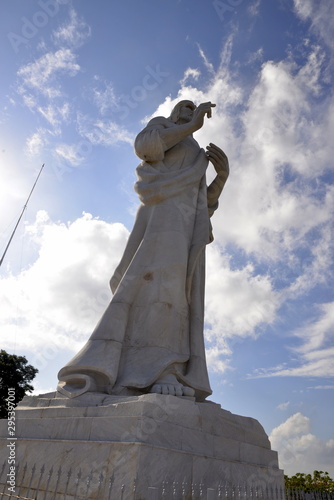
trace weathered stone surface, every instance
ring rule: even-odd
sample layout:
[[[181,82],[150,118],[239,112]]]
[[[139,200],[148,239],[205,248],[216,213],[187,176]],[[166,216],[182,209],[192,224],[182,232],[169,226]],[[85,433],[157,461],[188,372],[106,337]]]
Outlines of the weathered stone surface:
[[[113,297],[84,347],[59,372],[58,390],[69,399],[91,392],[119,395],[133,395],[150,393],[188,397],[195,396],[197,401],[202,401],[211,394],[206,363],[203,333],[204,321],[205,248],[213,239],[210,218],[218,207],[218,200],[229,174],[228,158],[219,147],[211,143],[203,150],[193,137],[193,133],[202,127],[206,117],[210,118],[214,103],[207,102],[197,105],[188,100],[177,103],[170,116],[153,118],[137,136],[135,142],[135,152],[142,161],[136,169],[138,180],[135,185],[140,201],[133,229],[121,260],[110,281]],[[206,173],[209,163],[217,173],[210,185],[206,185]]]
[[[97,477],[102,471],[104,479],[113,476],[114,498],[120,498],[119,493],[123,485],[132,485],[136,479],[137,498],[148,499],[148,487],[160,485],[165,480],[186,484],[204,482],[208,487],[217,488],[219,483],[229,482],[235,484],[265,481],[272,486],[282,486],[283,474],[278,467],[277,453],[271,450],[269,441],[261,425],[255,419],[234,415],[212,402],[197,403],[191,399],[152,394],[129,398],[106,397],[101,404],[100,395],[91,394],[90,401],[94,406],[87,406],[88,399],[85,395],[75,399],[78,406],[72,408],[64,405],[69,399],[52,393],[38,397],[25,397],[16,411],[17,425],[16,463],[22,467],[26,462],[39,470],[44,463],[46,469],[61,467],[65,470],[81,471],[86,478],[92,471],[96,484],[92,484],[88,498],[101,500],[109,497],[102,495]],[[1,446],[0,463],[7,459],[7,423],[3,419],[0,423]],[[47,485],[46,475],[39,486],[49,491],[46,499],[52,498],[56,484]],[[64,494],[66,483],[64,476],[57,486],[57,492]],[[123,494],[123,500],[132,499],[130,487]],[[80,401],[86,406],[79,406]],[[96,406],[98,400],[101,406]]]

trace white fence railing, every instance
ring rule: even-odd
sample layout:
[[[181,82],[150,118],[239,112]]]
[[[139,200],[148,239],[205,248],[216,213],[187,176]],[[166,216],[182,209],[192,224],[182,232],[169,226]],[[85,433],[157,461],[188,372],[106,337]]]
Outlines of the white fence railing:
[[[321,491],[306,492],[305,490],[301,489],[292,489],[288,488],[287,490],[286,488],[286,500],[334,500],[334,491],[333,493],[329,493]]]
[[[224,500],[247,500],[251,499],[274,500],[285,500],[285,492],[283,488],[267,487],[263,484],[256,486],[250,486],[246,484],[231,484],[223,481],[214,487],[201,481],[195,482],[190,482],[186,480],[158,480],[153,484],[147,487],[147,491],[138,493],[136,478],[128,484],[116,484],[113,476],[107,477],[96,471],[92,471],[87,475],[83,474],[81,470],[64,469],[60,467],[56,469],[52,467],[48,470],[43,466],[39,471],[35,465],[29,467],[27,463],[22,467],[17,465],[15,473],[15,486],[11,488],[7,476],[8,467],[5,461],[0,472],[0,500],[15,499],[42,500]]]
[[[96,471],[92,471],[86,475],[80,470],[65,469],[60,467],[48,469],[43,466],[39,471],[35,465],[29,467],[27,463],[22,467],[17,466],[15,473],[15,486],[10,489],[11,485],[8,476],[8,466],[5,461],[0,471],[0,500],[14,499],[29,500],[255,500],[259,499],[266,500],[334,500],[334,493],[316,492],[308,493],[302,490],[280,488],[270,485],[249,486],[247,483],[233,484],[223,481],[214,487],[201,481],[191,483],[186,480],[159,480],[153,485],[147,487],[147,491],[138,495],[136,478],[128,484],[115,485],[113,476],[108,477]]]

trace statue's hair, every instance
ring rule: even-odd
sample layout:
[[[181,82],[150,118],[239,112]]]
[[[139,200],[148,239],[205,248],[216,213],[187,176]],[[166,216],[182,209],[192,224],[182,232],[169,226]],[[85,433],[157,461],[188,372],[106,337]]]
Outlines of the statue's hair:
[[[188,100],[181,100],[183,101],[179,101],[174,107],[169,117],[169,118],[173,123],[177,123],[179,118],[180,110],[180,108],[186,104],[191,104],[195,106],[196,107],[192,101]]]

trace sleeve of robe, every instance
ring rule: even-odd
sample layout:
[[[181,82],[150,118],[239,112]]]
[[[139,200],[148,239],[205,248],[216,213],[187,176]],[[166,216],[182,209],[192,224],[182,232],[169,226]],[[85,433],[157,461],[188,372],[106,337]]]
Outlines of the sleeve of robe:
[[[167,127],[167,119],[163,117],[156,117],[151,120],[147,125],[137,136],[135,140],[135,151],[136,155],[144,161],[150,163],[158,162],[163,160],[167,149],[166,145],[162,139],[160,135],[159,130]]]

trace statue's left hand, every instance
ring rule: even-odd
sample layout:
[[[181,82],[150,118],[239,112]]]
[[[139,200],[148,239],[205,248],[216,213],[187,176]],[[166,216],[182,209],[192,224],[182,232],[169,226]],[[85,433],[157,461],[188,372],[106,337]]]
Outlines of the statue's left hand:
[[[206,154],[210,161],[213,165],[220,180],[226,181],[229,175],[229,164],[228,159],[226,155],[219,147],[214,144],[210,143],[207,147]]]

